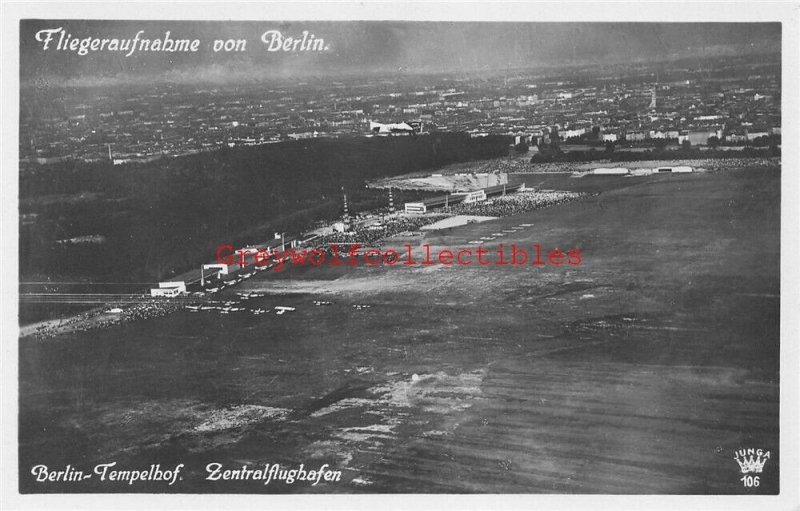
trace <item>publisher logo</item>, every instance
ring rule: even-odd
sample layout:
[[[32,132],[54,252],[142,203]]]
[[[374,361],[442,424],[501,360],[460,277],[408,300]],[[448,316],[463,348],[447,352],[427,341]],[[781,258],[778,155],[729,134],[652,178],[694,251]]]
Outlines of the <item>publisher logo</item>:
[[[735,452],[734,457],[740,468],[742,474],[746,474],[740,479],[745,487],[756,487],[760,486],[760,476],[753,476],[747,474],[761,474],[766,463],[771,458],[771,452],[760,449],[746,448],[748,449],[740,449]]]

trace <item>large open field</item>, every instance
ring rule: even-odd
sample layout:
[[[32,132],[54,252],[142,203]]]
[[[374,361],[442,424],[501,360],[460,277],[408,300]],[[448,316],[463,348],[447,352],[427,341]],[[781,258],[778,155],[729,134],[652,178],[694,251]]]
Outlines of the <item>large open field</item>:
[[[581,249],[581,266],[354,267],[295,270],[277,275],[265,271],[243,285],[270,293],[257,299],[263,307],[294,306],[298,310],[281,316],[182,311],[165,317],[40,341],[24,340],[20,347],[20,478],[22,491],[350,492],[777,493],[778,474],[780,170],[759,168],[714,173],[627,178],[615,177],[523,176],[529,186],[601,193],[587,199],[511,217],[427,234],[424,241],[442,248],[469,247],[468,242],[523,224],[533,224],[503,238],[503,243]],[[129,469],[186,464],[185,478],[170,488],[159,482],[130,486],[124,483],[38,484],[29,476],[32,465],[92,467],[112,460]],[[326,462],[344,473],[341,481],[317,484],[205,481],[205,466],[212,461],[230,468],[267,463],[314,468]],[[750,446],[772,451],[757,488],[744,489],[733,451]],[[331,300],[331,306],[314,306],[313,300]]]

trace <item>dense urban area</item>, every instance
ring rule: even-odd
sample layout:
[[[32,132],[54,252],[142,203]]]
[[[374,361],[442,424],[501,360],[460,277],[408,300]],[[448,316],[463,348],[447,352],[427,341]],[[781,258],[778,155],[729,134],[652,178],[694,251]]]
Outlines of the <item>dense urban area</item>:
[[[414,135],[440,131],[463,132],[477,138],[491,134],[513,136],[515,141],[536,149],[561,143],[567,148],[679,147],[686,144],[737,149],[747,146],[775,146],[780,144],[780,62],[777,56],[746,56],[663,63],[561,68],[542,71],[512,70],[490,78],[467,75],[428,75],[293,82],[231,87],[164,85],[140,90],[124,87],[112,90],[43,88],[34,85],[22,90],[20,148],[22,164],[49,164],[71,159],[88,161],[139,162],[230,147],[259,145],[291,140],[349,136]]]

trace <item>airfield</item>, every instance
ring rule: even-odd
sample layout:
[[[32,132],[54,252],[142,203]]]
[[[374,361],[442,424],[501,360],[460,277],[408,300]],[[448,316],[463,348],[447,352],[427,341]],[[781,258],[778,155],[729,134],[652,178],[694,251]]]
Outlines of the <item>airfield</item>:
[[[585,199],[532,212],[386,241],[385,247],[427,243],[438,248],[468,248],[473,241],[526,224],[525,228],[485,243],[488,249],[502,243],[582,249],[581,266],[475,266],[295,268],[279,273],[263,271],[236,290],[265,293],[254,300],[265,309],[286,305],[297,310],[281,315],[221,315],[182,311],[162,317],[20,344],[20,491],[323,493],[396,492],[772,494],[778,493],[779,308],[780,302],[780,169],[755,168],[679,175],[624,176],[512,175],[508,181],[546,189],[601,193]],[[112,460],[129,469],[186,464],[185,479],[168,488],[160,483],[126,484],[39,485],[26,477],[32,464],[92,466]],[[326,463],[343,472],[342,481],[317,484],[205,480],[205,465],[216,461],[231,469],[273,463],[312,470]],[[758,488],[744,488],[733,452],[750,446],[773,451]]]

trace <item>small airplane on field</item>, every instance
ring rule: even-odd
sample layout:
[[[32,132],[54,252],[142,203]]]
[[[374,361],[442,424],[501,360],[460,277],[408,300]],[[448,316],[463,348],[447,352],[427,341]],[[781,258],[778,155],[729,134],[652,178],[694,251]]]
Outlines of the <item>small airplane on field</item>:
[[[288,312],[292,312],[296,310],[296,308],[292,307],[281,306],[278,306],[274,307],[277,312],[278,315],[281,315],[288,311]]]

